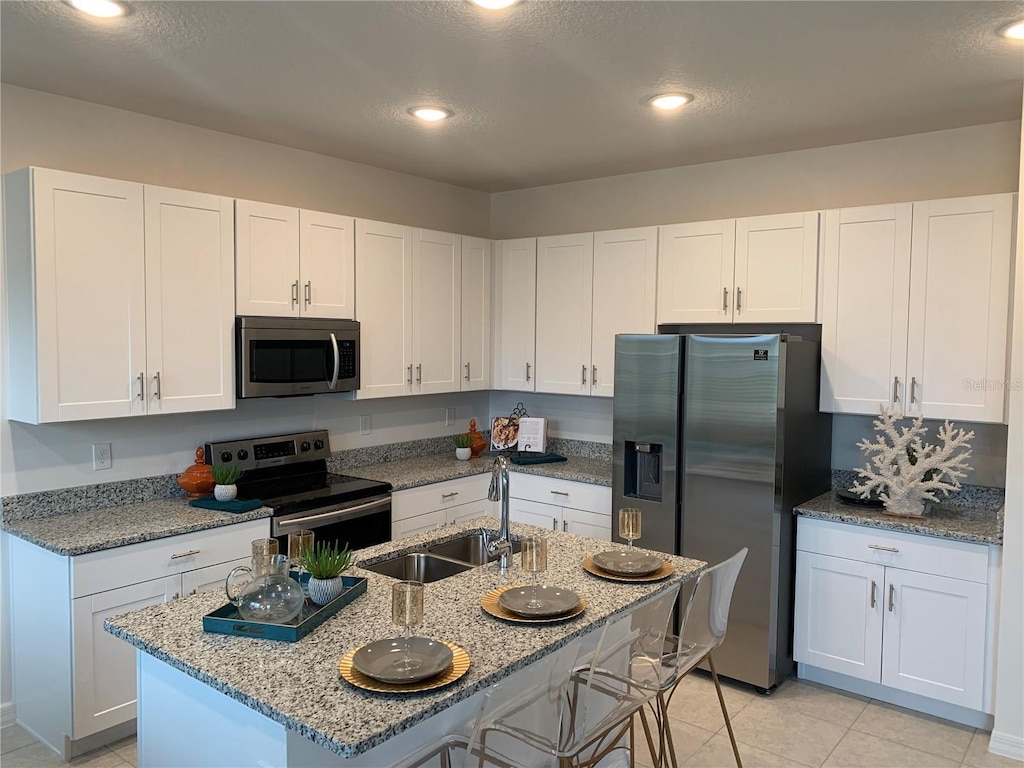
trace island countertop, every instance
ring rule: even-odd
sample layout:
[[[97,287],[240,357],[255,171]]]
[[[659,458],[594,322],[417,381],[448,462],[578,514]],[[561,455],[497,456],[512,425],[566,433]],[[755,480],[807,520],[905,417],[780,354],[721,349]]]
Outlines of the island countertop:
[[[707,563],[668,555],[676,571],[663,581],[631,584],[604,580],[586,573],[579,565],[585,556],[612,546],[609,542],[512,523],[513,539],[534,533],[549,536],[549,556],[545,582],[575,590],[586,602],[586,610],[573,620],[547,625],[518,625],[500,621],[481,611],[480,597],[498,586],[523,583],[528,580],[514,556],[508,573],[502,576],[494,562],[425,586],[424,621],[415,633],[455,643],[467,651],[472,663],[465,677],[436,691],[401,696],[370,693],[353,687],[339,678],[338,662],[348,650],[398,633],[390,620],[390,586],[395,580],[357,567],[351,573],[368,579],[368,591],[297,644],[203,632],[201,617],[225,602],[221,593],[199,594],[106,620],[105,629],[145,652],[344,758],[359,755],[515,672],[601,625],[604,620],[697,576]],[[369,564],[483,528],[494,531],[497,521],[486,516],[356,552],[358,561]]]

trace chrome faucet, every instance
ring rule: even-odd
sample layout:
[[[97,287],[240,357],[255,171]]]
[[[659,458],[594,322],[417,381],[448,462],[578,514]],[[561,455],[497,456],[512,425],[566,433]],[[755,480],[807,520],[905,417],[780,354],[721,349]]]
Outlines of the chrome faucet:
[[[509,500],[509,476],[507,462],[504,456],[498,456],[495,460],[492,467],[492,476],[488,493],[488,501],[497,501],[501,503],[500,524],[497,538],[487,543],[487,552],[491,557],[500,552],[500,573],[506,573],[508,568],[508,560],[512,550],[509,527],[510,523]]]

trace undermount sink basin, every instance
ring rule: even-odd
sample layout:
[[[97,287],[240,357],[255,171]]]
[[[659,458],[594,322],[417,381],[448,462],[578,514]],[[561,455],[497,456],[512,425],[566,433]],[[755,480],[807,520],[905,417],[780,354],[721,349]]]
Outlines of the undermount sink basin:
[[[472,569],[473,565],[438,556],[434,554],[420,552],[407,554],[372,564],[361,566],[368,570],[373,571],[397,579],[419,581],[425,583],[435,582]]]
[[[490,541],[497,538],[496,533],[489,531],[477,531],[449,541],[427,547],[427,552],[471,564],[475,566],[483,565],[497,558],[497,555],[489,557],[487,551],[487,546]],[[512,553],[518,553],[521,549],[521,542],[512,541]]]

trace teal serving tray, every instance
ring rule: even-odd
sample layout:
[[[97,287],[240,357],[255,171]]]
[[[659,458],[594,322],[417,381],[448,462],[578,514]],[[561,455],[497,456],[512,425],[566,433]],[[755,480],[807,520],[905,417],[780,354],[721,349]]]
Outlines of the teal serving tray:
[[[318,606],[307,598],[301,612],[295,619],[283,624],[269,623],[245,620],[239,614],[236,606],[230,603],[219,608],[203,617],[203,631],[292,642],[300,640],[367,590],[367,578],[342,576],[345,589],[340,596],[323,606]]]

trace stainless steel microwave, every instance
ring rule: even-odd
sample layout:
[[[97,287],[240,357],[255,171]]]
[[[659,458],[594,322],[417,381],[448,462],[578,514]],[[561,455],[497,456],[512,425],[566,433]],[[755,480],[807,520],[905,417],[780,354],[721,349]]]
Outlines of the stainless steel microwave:
[[[360,331],[358,322],[351,320],[258,317],[246,316],[236,318],[236,354],[237,394],[238,398],[283,397],[354,391],[359,388]]]

